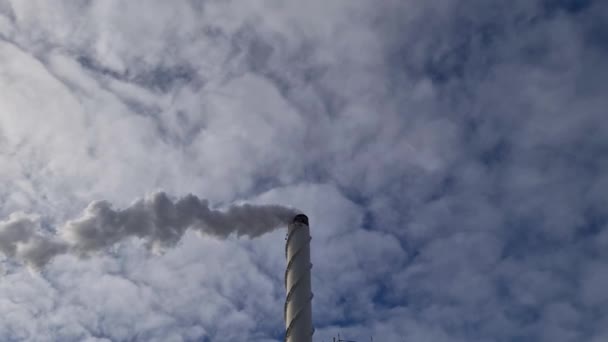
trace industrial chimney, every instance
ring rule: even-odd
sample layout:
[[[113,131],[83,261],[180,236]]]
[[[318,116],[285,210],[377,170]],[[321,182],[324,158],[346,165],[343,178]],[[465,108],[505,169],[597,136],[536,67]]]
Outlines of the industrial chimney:
[[[312,313],[311,302],[313,295],[311,289],[311,271],[312,265],[310,261],[310,242],[311,238],[310,233],[308,219],[306,215],[300,214],[295,216],[292,222],[288,227],[288,232],[285,249],[287,261],[287,267],[285,271],[285,285],[287,294],[284,309],[284,315],[286,328],[285,337],[285,342],[311,342],[314,331],[312,324]]]

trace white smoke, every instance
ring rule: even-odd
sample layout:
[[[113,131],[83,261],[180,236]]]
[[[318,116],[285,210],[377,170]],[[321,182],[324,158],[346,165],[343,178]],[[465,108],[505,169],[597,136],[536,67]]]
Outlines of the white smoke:
[[[5,221],[0,221],[0,251],[9,257],[15,258],[35,268],[41,268],[56,256],[65,253],[72,253],[82,256],[99,251],[129,237],[136,237],[144,240],[148,248],[156,250],[171,247],[179,241],[187,229],[221,238],[234,234],[241,236],[256,237],[287,224],[299,212],[294,209],[276,205],[234,205],[223,211],[210,208],[208,201],[193,195],[188,195],[174,202],[163,191],[138,200],[125,209],[114,209],[108,201],[96,201],[89,204],[80,218],[67,222],[58,229],[56,235],[52,235],[41,229],[38,217],[21,214],[13,214]]]

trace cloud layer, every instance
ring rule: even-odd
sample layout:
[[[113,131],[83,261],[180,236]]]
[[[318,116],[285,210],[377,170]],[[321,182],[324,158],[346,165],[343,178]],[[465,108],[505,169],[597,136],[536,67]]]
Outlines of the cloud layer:
[[[7,255],[62,250],[52,243],[39,250],[25,247],[57,234],[62,223],[80,215],[93,200],[108,199],[88,208],[120,215],[116,208],[128,208],[132,200],[159,188],[176,196],[202,194],[222,208],[241,201],[259,204],[278,203],[301,209],[311,218],[315,336],[320,342],[340,333],[350,339],[398,341],[601,341],[607,339],[606,280],[608,235],[607,120],[608,99],[605,95],[608,5],[600,1],[547,0],[529,1],[339,1],[222,1],[150,1],[146,7],[120,2],[54,4],[0,0],[0,219],[3,223],[0,246]],[[276,230],[254,241],[198,239],[187,231],[178,247],[161,256],[151,256],[137,239],[116,244],[106,255],[82,260],[61,254],[40,275],[31,275],[7,258],[0,281],[0,312],[11,313],[0,324],[0,339],[9,340],[128,340],[276,341],[282,337],[283,234]],[[162,236],[149,224],[151,242],[173,241],[177,235]],[[85,228],[75,235],[89,246]],[[32,223],[41,237],[30,240]],[[109,235],[100,248],[117,240]]]

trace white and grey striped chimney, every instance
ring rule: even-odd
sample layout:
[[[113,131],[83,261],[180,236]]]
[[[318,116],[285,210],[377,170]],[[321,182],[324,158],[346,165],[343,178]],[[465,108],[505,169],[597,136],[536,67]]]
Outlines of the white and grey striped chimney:
[[[312,311],[311,302],[313,295],[311,289],[311,271],[312,265],[310,261],[310,243],[311,239],[307,215],[300,214],[295,216],[292,222],[288,227],[288,234],[285,249],[287,261],[287,267],[285,271],[285,284],[287,292],[284,309],[284,315],[286,328],[285,337],[285,342],[311,342],[314,331],[312,324]]]

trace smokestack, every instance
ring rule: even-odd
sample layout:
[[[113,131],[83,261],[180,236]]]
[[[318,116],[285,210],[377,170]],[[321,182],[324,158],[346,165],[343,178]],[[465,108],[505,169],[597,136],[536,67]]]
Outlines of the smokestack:
[[[285,284],[287,294],[284,309],[284,315],[286,328],[285,337],[285,342],[311,342],[314,331],[312,324],[312,313],[311,302],[313,295],[311,289],[311,271],[312,265],[310,261],[310,244],[311,238],[309,229],[308,216],[298,213],[288,227],[288,234],[285,249],[287,261],[287,267],[285,271]]]

